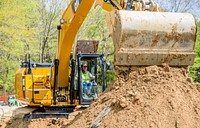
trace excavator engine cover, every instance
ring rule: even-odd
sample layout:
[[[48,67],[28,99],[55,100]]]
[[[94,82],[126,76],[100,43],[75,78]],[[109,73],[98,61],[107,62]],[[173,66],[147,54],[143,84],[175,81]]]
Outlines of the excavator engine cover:
[[[183,66],[192,65],[194,60],[195,54],[194,49],[197,29],[195,19],[191,14],[185,13],[175,13],[163,12],[131,11],[119,10],[121,11],[116,11],[109,13],[107,19],[113,39],[115,50],[115,59],[114,64],[117,66],[132,66],[155,65],[161,65],[165,63],[172,66]]]

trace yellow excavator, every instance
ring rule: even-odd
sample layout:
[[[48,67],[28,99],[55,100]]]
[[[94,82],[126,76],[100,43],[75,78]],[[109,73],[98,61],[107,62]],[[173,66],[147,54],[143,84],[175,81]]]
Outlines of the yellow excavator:
[[[98,46],[98,41],[75,41],[76,34],[92,6],[101,6],[104,10],[108,11],[107,18],[108,27],[112,36],[115,50],[114,59],[114,65],[116,68],[128,70],[134,67],[140,66],[159,65],[165,63],[171,66],[178,66],[185,67],[193,64],[195,54],[194,50],[197,30],[195,19],[190,13],[181,13],[159,12],[159,5],[152,0],[80,0],[71,0],[60,21],[60,25],[57,27],[58,31],[58,42],[55,60],[53,64],[47,64],[31,62],[30,55],[28,55],[26,61],[21,64],[21,68],[16,73],[16,78],[15,83],[16,95],[17,101],[39,108],[30,114],[27,114],[25,119],[48,117],[53,117],[57,116],[61,117],[65,117],[79,105],[88,105],[98,96],[98,92],[105,90],[106,86],[105,77],[106,70],[109,69],[109,64],[107,64],[102,54],[95,53]],[[96,76],[95,82],[92,83],[96,89],[94,89],[93,94],[87,97],[84,97],[81,74],[82,63],[87,63],[89,71]],[[77,48],[71,56],[71,53],[73,44]],[[102,74],[99,77],[98,73]]]

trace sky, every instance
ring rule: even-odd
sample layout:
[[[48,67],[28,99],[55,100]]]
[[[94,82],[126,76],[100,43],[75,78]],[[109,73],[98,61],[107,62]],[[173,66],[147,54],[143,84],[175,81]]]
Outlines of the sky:
[[[158,3],[160,7],[165,9],[170,12],[187,12],[191,13],[195,16],[198,21],[200,21],[200,0],[154,0],[154,2]],[[57,1],[58,3],[62,3],[59,5],[62,5],[62,8],[66,8],[69,3],[72,0],[46,0],[48,1],[47,4],[47,9],[48,7],[52,1]],[[144,1],[148,1],[150,0],[146,0]],[[174,6],[175,5],[177,6]]]
[[[195,16],[198,21],[200,21],[200,0],[153,0],[159,4],[161,8],[165,8],[167,11],[178,12],[186,12],[191,13]]]

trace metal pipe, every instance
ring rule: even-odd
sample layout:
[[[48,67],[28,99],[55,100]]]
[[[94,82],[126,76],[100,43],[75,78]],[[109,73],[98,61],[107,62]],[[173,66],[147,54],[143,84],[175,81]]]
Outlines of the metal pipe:
[[[105,81],[105,66],[104,68],[105,60],[104,61],[103,57],[102,55],[101,63],[102,77],[102,84],[103,88],[102,88],[104,92],[106,88]]]
[[[57,99],[56,93],[58,81],[58,71],[59,61],[60,60],[56,59],[54,61],[54,80],[53,93],[53,103],[55,106],[56,102],[56,97]]]
[[[128,0],[126,6],[126,10],[131,10],[132,2],[132,0]]]
[[[74,95],[73,94],[74,90],[74,86],[75,74],[75,69],[76,63],[75,59],[72,59],[71,62],[71,71],[72,69],[71,74],[71,80],[70,93],[70,104],[73,104]]]
[[[81,104],[82,98],[82,91],[81,87],[82,89],[81,76],[80,78],[81,74],[81,57],[80,59],[79,54],[77,58],[78,58],[78,91],[79,93],[77,95],[79,99],[79,104]]]
[[[76,57],[76,53],[77,41],[77,34],[76,36],[74,44],[73,55],[74,56],[72,57],[75,61]]]
[[[58,32],[58,39],[57,46],[56,55],[56,59],[54,61],[54,79],[53,94],[53,104],[56,105],[56,97],[57,99],[56,93],[58,81],[58,68],[59,64],[58,51],[59,50],[58,46],[59,46],[60,32],[61,26],[59,26],[61,25],[57,26]]]
[[[32,72],[31,64],[30,59],[30,54],[28,54],[28,74],[31,74]]]

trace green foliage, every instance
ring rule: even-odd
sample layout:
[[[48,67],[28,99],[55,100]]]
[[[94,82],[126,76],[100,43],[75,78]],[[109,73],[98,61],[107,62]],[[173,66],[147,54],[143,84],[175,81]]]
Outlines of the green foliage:
[[[1,4],[0,13],[0,38],[1,36],[0,45],[1,45],[0,52],[0,84],[4,86],[7,91],[11,91],[12,92],[14,88],[14,78],[16,70],[19,68],[20,58],[22,58],[23,57],[25,53],[34,51],[34,48],[30,46],[35,45],[35,36],[38,31],[37,30],[35,26],[36,22],[34,20],[37,16],[35,12],[34,13],[34,8],[35,2],[30,0],[2,0],[0,4]]]
[[[13,91],[14,89],[15,72],[19,69],[21,61],[23,61],[25,54],[30,53],[32,61],[40,62],[39,61],[43,62],[47,57],[47,56],[51,55],[52,59],[55,52],[55,45],[57,41],[56,37],[57,35],[57,31],[56,26],[59,21],[59,14],[62,9],[64,9],[60,7],[62,1],[56,0],[1,0],[0,3],[0,47],[1,45],[0,52],[0,84],[4,86],[7,91]]]
[[[113,52],[114,50],[114,49],[111,37],[109,37],[108,27],[107,27],[105,15],[106,15],[106,12],[99,7],[100,8],[95,9],[91,9],[89,13],[81,27],[78,34],[78,40],[99,40],[100,42],[100,44],[98,50],[99,53],[104,53],[105,55],[105,56]]]
[[[198,29],[197,36],[196,44],[195,48],[196,52],[196,56],[194,64],[190,69],[190,75],[193,79],[195,82],[200,82],[200,22],[198,22],[198,27],[197,31]]]
[[[196,47],[195,45],[196,53],[196,57],[199,58],[200,58],[200,22],[198,22],[197,26],[198,24],[198,29],[196,30],[198,30],[197,34]]]
[[[98,53],[103,53],[105,57],[106,60],[113,64],[113,60],[114,56],[113,57],[114,50],[113,43],[111,38],[109,35],[108,29],[106,21],[106,12],[99,7],[99,8],[94,9],[94,8],[91,9],[89,13],[81,27],[77,36],[78,40],[99,40],[100,43],[98,49]],[[106,78],[108,86],[114,79],[115,77],[113,70],[110,70],[106,72]]]
[[[53,57],[54,57],[56,47],[57,39],[57,26],[59,22],[59,20],[61,16],[58,14],[62,14],[63,12],[63,7],[61,7],[65,2],[62,3],[62,0],[37,0],[37,4],[36,8],[38,9],[39,14],[37,18],[37,22],[39,30],[38,34],[37,35],[37,40],[39,44],[37,49],[39,50],[37,54],[39,57],[37,61],[44,62],[48,62],[54,59]]]
[[[20,64],[24,59],[25,54],[30,53],[32,61],[36,61],[45,62],[48,56],[51,56],[51,60],[53,59],[55,51],[57,39],[56,40],[57,32],[56,27],[59,21],[60,15],[63,11],[63,6],[62,1],[56,0],[1,0],[0,3],[0,59],[0,84],[4,86],[7,91],[13,91],[14,89],[15,72],[19,69]],[[99,9],[92,9],[89,14],[84,23],[79,33],[79,39],[100,40],[99,52],[105,54],[106,59],[110,60],[114,57],[107,57],[107,55],[113,52],[112,40],[108,35],[108,31],[105,19],[105,13],[102,9],[98,8]],[[111,81],[114,77],[113,73],[108,72],[107,77]]]

